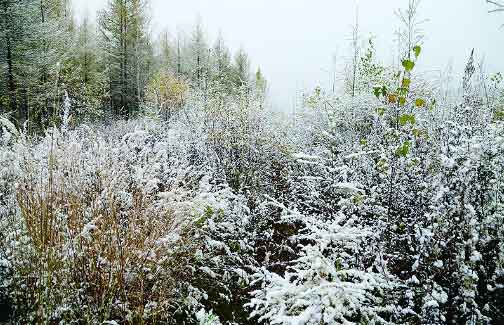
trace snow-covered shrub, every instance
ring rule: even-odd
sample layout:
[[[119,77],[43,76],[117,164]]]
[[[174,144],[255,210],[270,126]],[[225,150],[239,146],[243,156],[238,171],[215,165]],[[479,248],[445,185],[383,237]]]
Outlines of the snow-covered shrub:
[[[241,268],[247,263],[239,255],[249,249],[244,233],[248,221],[244,198],[236,195],[224,183],[214,182],[212,170],[194,162],[192,153],[199,147],[190,148],[182,144],[186,133],[149,120],[118,122],[112,128],[89,128],[84,126],[63,134],[52,128],[42,140],[33,144],[16,142],[2,150],[2,155],[11,157],[10,164],[18,167],[1,176],[4,183],[9,175],[11,184],[3,192],[7,208],[2,219],[1,251],[6,269],[5,286],[14,308],[14,319],[25,322],[34,322],[42,320],[95,322],[112,321],[176,322],[181,319],[191,319],[196,311],[207,305],[216,308],[233,300],[233,291],[229,285],[246,285],[247,272]]]
[[[350,271],[365,270],[366,276],[387,280],[382,293],[368,296],[358,306],[380,311],[367,316],[374,322],[409,323],[483,323],[503,319],[502,290],[502,208],[503,204],[502,179],[502,125],[491,117],[492,107],[483,106],[477,91],[467,102],[477,107],[454,105],[448,100],[436,104],[431,97],[434,92],[426,88],[415,87],[413,76],[405,73],[399,83],[410,87],[409,91],[399,90],[404,98],[401,103],[396,95],[379,88],[378,99],[360,95],[351,98],[329,96],[320,91],[298,123],[304,127],[298,131],[305,140],[301,149],[304,153],[291,155],[292,160],[287,163],[287,184],[285,196],[269,200],[282,216],[282,211],[294,211],[297,218],[275,220],[274,225],[283,225],[284,236],[272,235],[275,239],[282,238],[282,246],[271,245],[270,259],[275,256],[273,263],[263,263],[264,268],[256,272],[256,289],[250,306],[254,317],[265,322],[290,323],[308,323],[355,322],[355,318],[334,320],[324,315],[325,305],[317,279],[328,280],[318,275],[316,266],[321,259],[330,270],[338,269],[341,251],[332,250],[306,234],[320,234],[337,220],[342,227],[348,219],[362,237],[360,243],[365,248],[348,254],[359,261],[347,264]],[[283,251],[272,249],[282,247]]]
[[[504,144],[501,76],[488,79],[483,71],[477,75],[473,53],[466,67],[460,97],[450,96],[441,83],[432,83],[413,72],[422,50],[409,41],[401,71],[378,63],[371,41],[346,79],[343,92],[316,90],[302,99],[306,107],[296,107],[296,116],[277,116],[265,109],[265,82],[258,70],[255,82],[224,74],[219,62],[218,74],[153,83],[146,101],[137,106],[145,115],[125,122],[106,118],[104,124],[76,125],[94,118],[102,98],[88,98],[95,89],[76,94],[82,87],[70,84],[61,88],[63,109],[52,117],[62,129],[51,128],[33,138],[0,117],[0,313],[6,304],[14,323],[36,323],[311,324],[483,324],[504,322],[504,190]],[[49,123],[41,109],[29,117],[41,120],[40,127]],[[159,93],[175,85],[173,95]],[[106,81],[99,77],[93,88]],[[32,120],[25,125],[34,132]]]
[[[376,227],[377,223],[369,222],[360,219],[371,207],[367,207],[366,191],[357,183],[352,182],[353,172],[342,160],[337,159],[326,149],[321,148],[318,155],[302,153],[292,156],[295,160],[290,173],[290,198],[282,202],[270,197],[270,204],[281,210],[281,220],[277,221],[291,228],[290,247],[294,257],[290,259],[284,255],[282,260],[267,264],[256,272],[254,283],[258,286],[249,305],[252,310],[251,317],[266,323],[283,324],[320,324],[363,322],[388,323],[395,311],[389,300],[396,288],[396,279],[387,272],[385,263],[378,256],[378,235],[380,231]],[[284,268],[274,267],[283,262]]]
[[[208,312],[204,309],[202,309],[196,313],[196,317],[199,325],[220,325],[221,323],[218,317],[214,315],[212,311]]]
[[[502,302],[497,297],[502,295],[502,283],[503,279],[501,274],[503,229],[504,221],[502,180],[504,161],[504,139],[501,124],[490,125],[477,136],[466,136],[466,127],[450,122],[444,133],[447,144],[440,156],[440,165],[432,183],[434,194],[429,202],[430,211],[426,215],[426,219],[416,225],[416,235],[419,246],[415,259],[413,270],[419,282],[416,286],[423,298],[422,319],[429,319],[434,323],[456,322],[461,323],[472,323],[485,322],[501,318]]]
[[[393,312],[386,302],[386,291],[390,289],[392,280],[377,272],[367,269],[361,268],[355,255],[361,253],[366,237],[371,236],[364,229],[354,226],[352,220],[343,215],[329,224],[320,221],[308,226],[306,235],[299,238],[311,244],[300,244],[300,257],[290,263],[284,275],[269,271],[265,268],[256,274],[256,280],[262,284],[261,288],[253,292],[254,296],[249,305],[253,310],[250,316],[272,324],[319,324],[371,322],[380,323],[388,323],[379,315]]]

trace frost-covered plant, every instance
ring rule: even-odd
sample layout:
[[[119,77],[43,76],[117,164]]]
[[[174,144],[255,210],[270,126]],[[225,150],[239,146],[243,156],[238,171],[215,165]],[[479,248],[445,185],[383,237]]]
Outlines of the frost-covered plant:
[[[412,0],[407,11],[398,13],[405,26],[398,36],[404,58],[397,66],[387,67],[378,62],[371,42],[361,58],[355,50],[351,95],[319,88],[303,98],[304,107],[297,108],[295,116],[274,115],[265,106],[266,83],[259,70],[254,83],[250,78],[247,56],[241,51],[232,65],[220,39],[204,62],[199,61],[205,47],[199,28],[187,59],[178,56],[176,68],[167,42],[163,47],[161,75],[177,75],[177,80],[152,80],[145,99],[138,87],[137,94],[120,93],[138,103],[145,116],[132,120],[76,125],[88,119],[107,97],[103,71],[91,76],[90,84],[81,84],[69,62],[54,66],[66,84],[48,96],[37,96],[36,107],[57,108],[66,88],[69,93],[62,110],[54,109],[49,116],[63,128],[49,126],[42,110],[36,110],[22,129],[0,117],[0,310],[6,301],[14,323],[36,323],[311,324],[466,324],[501,323],[504,319],[504,195],[503,186],[504,146],[501,75],[488,78],[472,52],[466,67],[460,97],[450,97],[447,90],[417,74],[416,65],[422,51],[416,15],[419,2]],[[34,116],[46,130],[30,138],[25,129],[33,130]],[[54,82],[51,74],[47,86]]]
[[[425,221],[417,225],[417,236],[421,245],[414,266],[420,286],[425,290],[423,318],[433,319],[431,314],[439,313],[432,321],[465,323],[484,322],[502,317],[499,311],[503,307],[495,297],[502,294],[502,277],[499,270],[502,257],[501,247],[503,218],[502,201],[503,194],[501,186],[502,182],[503,137],[501,127],[497,125],[489,126],[484,132],[485,136],[467,137],[465,127],[449,122],[445,134],[448,144],[441,155],[439,171],[433,181],[434,192],[430,204],[430,210]]]
[[[266,323],[285,324],[303,324],[369,322],[388,323],[395,311],[389,300],[397,285],[395,279],[387,273],[385,262],[376,255],[377,239],[375,225],[359,219],[358,210],[365,211],[367,202],[366,193],[358,183],[351,182],[352,170],[341,162],[330,159],[331,155],[327,153],[317,156],[303,153],[294,155],[299,165],[292,175],[291,199],[282,203],[271,198],[272,204],[280,209],[282,214],[281,222],[292,227],[290,248],[295,251],[295,259],[282,261],[286,264],[283,272],[267,264],[255,273],[255,282],[258,287],[253,293],[253,297],[248,306],[252,308],[251,316]]]
[[[308,234],[300,237],[312,244],[300,245],[300,257],[290,263],[284,276],[264,269],[256,274],[256,280],[262,284],[262,288],[253,292],[253,297],[249,305],[253,310],[250,316],[272,324],[319,324],[367,322],[388,323],[381,315],[391,314],[392,309],[387,305],[385,291],[391,288],[390,280],[381,274],[370,269],[361,269],[354,254],[360,253],[364,240],[369,234],[365,230],[354,226],[352,220],[345,221],[346,217],[342,215],[340,220],[334,220],[329,225],[319,222],[320,229],[315,225],[309,225]]]
[[[15,142],[1,151],[3,155],[9,154],[11,164],[17,167],[1,177],[3,182],[9,175],[11,183],[2,194],[6,196],[7,209],[3,211],[1,251],[6,268],[5,286],[14,309],[14,319],[30,322],[43,320],[97,322],[110,321],[153,322],[192,318],[193,313],[206,304],[215,307],[232,300],[234,291],[228,286],[246,282],[247,272],[241,269],[247,262],[237,253],[249,249],[243,233],[247,222],[244,199],[232,193],[227,186],[213,181],[212,171],[194,163],[193,151],[177,141],[184,141],[184,133],[164,128],[156,121],[116,122],[113,129],[91,129],[85,126],[66,133],[53,129],[38,143]]]
[[[214,315],[212,311],[208,312],[204,309],[200,309],[196,314],[196,317],[199,325],[220,325],[221,323],[218,317]]]
[[[257,281],[263,285],[263,291],[255,291],[252,305],[254,316],[266,322],[274,321],[281,323],[314,321],[309,310],[305,319],[298,318],[302,310],[282,304],[289,300],[295,306],[296,288],[305,282],[300,280],[298,264],[307,256],[306,247],[314,244],[304,238],[307,223],[314,219],[328,225],[345,209],[345,213],[364,234],[367,230],[374,235],[363,240],[374,251],[360,251],[352,255],[363,258],[351,266],[353,270],[361,268],[378,276],[395,280],[383,298],[397,305],[384,314],[384,320],[396,323],[444,323],[448,322],[471,323],[502,319],[502,304],[496,297],[502,290],[501,242],[502,204],[501,174],[502,152],[500,125],[492,116],[495,107],[482,105],[480,88],[471,86],[471,76],[467,76],[465,103],[454,108],[449,101],[436,102],[432,91],[411,74],[422,49],[413,45],[410,57],[402,62],[403,72],[396,76],[397,88],[381,85],[373,90],[380,101],[361,95],[351,98],[328,95],[321,89],[305,99],[307,114],[302,115],[299,132],[304,138],[303,154],[293,155],[294,161],[288,163],[288,195],[279,202],[285,207],[278,210],[294,210],[303,216],[284,223],[291,240],[282,245],[288,253],[281,255],[274,249],[269,257],[280,255],[273,264],[264,264],[265,269],[257,273]],[[342,204],[341,184],[360,189],[345,199],[352,204]],[[338,253],[325,249],[321,255],[332,260],[327,265],[332,265]],[[319,323],[328,323],[317,315]],[[274,299],[267,292],[283,298]],[[313,303],[314,309],[323,303]],[[311,265],[316,265],[312,254]]]

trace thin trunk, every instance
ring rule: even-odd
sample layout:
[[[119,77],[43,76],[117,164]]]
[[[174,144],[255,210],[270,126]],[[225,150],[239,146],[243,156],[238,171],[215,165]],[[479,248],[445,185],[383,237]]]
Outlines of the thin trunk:
[[[352,97],[356,96],[355,95],[355,90],[356,86],[355,88],[356,78],[356,65],[354,62],[353,72],[352,89]]]
[[[44,7],[43,0],[40,1],[41,18],[41,22],[44,23],[45,21]]]
[[[197,66],[196,71],[197,77],[196,75],[197,79],[197,85],[199,89],[200,85],[200,56],[198,52],[197,57]]]
[[[135,28],[136,38],[136,60],[137,60],[136,64],[137,76],[136,74],[137,88],[137,101],[136,105],[138,109],[139,104],[140,106],[142,95],[141,70],[141,57],[140,46],[145,46],[141,42],[141,13],[140,4],[136,2],[136,10],[135,14],[136,24]]]
[[[136,55],[135,60],[136,58],[136,105],[138,108],[140,101],[141,103],[141,84],[140,79],[141,81],[140,68],[140,61],[139,44],[140,44],[139,40],[138,31],[137,32],[135,48]]]
[[[45,97],[43,101],[44,103],[42,112],[40,115],[40,122],[43,127],[45,121],[41,118],[49,119],[52,114],[52,110],[50,113],[49,100],[49,96],[43,96]],[[46,91],[45,87],[48,79],[46,62],[45,61],[41,68],[40,85],[44,94]],[[44,4],[43,0],[40,0],[40,7],[41,21],[42,25],[45,24],[45,11]],[[45,58],[48,50],[47,45],[46,35],[42,35],[42,51]]]
[[[353,62],[352,83],[352,97],[356,96],[355,95],[356,89],[357,69],[358,51],[359,26],[359,23],[358,6],[356,9],[356,20],[355,25],[353,31],[353,43],[354,51]]]
[[[88,72],[88,59],[87,50],[84,55],[84,68],[83,66],[84,72],[84,76],[83,80],[84,82],[84,86],[88,86],[87,85],[89,81]]]
[[[181,62],[180,45],[180,40],[178,37],[177,42],[177,73],[180,78],[181,70]]]
[[[10,110],[14,112],[17,108],[16,95],[16,88],[13,70],[12,43],[11,35],[12,31],[10,27],[6,36],[6,43],[7,51],[6,56],[8,84],[8,88],[10,100]],[[4,8],[6,12],[7,10],[6,5]],[[19,122],[22,123],[22,121]]]
[[[87,85],[89,81],[88,72],[89,67],[88,66],[88,42],[87,27],[87,23],[86,23],[83,28],[85,28],[84,33],[83,45],[84,49],[84,65],[83,63],[84,77],[83,75],[84,86],[88,86]]]
[[[27,89],[21,86],[20,91],[21,102],[19,106],[20,114],[22,118],[22,120],[30,122],[29,109],[29,95]],[[30,130],[31,125],[32,124],[28,123],[28,132],[30,132],[31,128]]]
[[[120,68],[120,84],[119,88],[120,94],[120,105],[119,110],[121,115],[127,115],[126,92],[127,92],[126,79],[126,70],[127,66],[126,53],[126,30],[125,3],[121,1],[120,16],[120,42],[121,50],[120,48],[121,53]]]
[[[123,64],[123,79],[124,85],[123,83],[124,106],[124,111],[127,119],[129,115],[129,101],[128,94],[129,88],[128,90],[129,85],[128,80],[128,41],[127,37],[128,29],[127,12],[126,3],[124,3],[123,17],[124,21],[123,26]]]
[[[141,91],[140,72],[140,60],[139,55],[137,52],[136,65],[137,65],[136,70],[136,78],[137,88],[136,86],[137,98],[136,96],[137,106],[141,101]],[[137,47],[138,49],[138,46]],[[138,50],[137,51],[138,53]]]

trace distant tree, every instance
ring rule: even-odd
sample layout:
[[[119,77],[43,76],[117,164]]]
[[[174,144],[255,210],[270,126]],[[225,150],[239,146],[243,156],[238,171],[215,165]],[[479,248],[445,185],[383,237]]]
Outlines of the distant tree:
[[[260,68],[258,68],[256,73],[255,76],[255,85],[254,83],[256,100],[260,103],[261,109],[264,104],[265,99],[267,94],[268,85],[267,81],[262,73]]]
[[[64,0],[28,0],[24,1],[0,0],[0,37],[2,41],[0,47],[0,59],[5,88],[0,87],[2,98],[0,105],[4,111],[10,113],[11,118],[17,121],[19,126],[23,124],[25,120],[29,120],[28,126],[44,127],[57,121],[63,93],[64,84],[67,79],[63,69],[69,58],[69,53],[73,46],[75,26],[68,1]]]
[[[108,68],[110,93],[112,110],[117,114],[127,117],[137,109],[143,97],[143,90],[148,80],[150,56],[152,52],[146,29],[147,23],[145,12],[146,1],[140,0],[111,0],[107,8],[99,13],[99,24],[101,33],[104,40],[104,50],[106,54]]]
[[[18,105],[17,93],[18,85],[22,82],[18,82],[18,78],[22,64],[26,59],[21,50],[23,44],[26,40],[29,25],[27,23],[28,10],[31,8],[27,5],[23,6],[18,2],[13,0],[0,0],[0,55],[0,62],[2,65],[2,78],[6,81],[1,83],[2,87],[0,91],[2,98],[0,102],[0,113],[5,113],[16,114],[19,120],[23,114],[22,109],[17,113]]]
[[[202,21],[200,17],[198,17],[194,27],[191,35],[190,52],[191,80],[194,86],[198,88],[203,85],[203,79],[207,78],[208,70],[208,49],[205,37],[204,32]]]
[[[356,91],[356,85],[358,70],[358,59],[360,50],[359,43],[359,12],[357,6],[356,10],[356,14],[355,21],[354,25],[352,29],[352,61],[351,90],[351,94],[354,98]]]
[[[220,82],[224,82],[224,79],[228,79],[230,75],[230,68],[231,66],[229,49],[226,47],[225,42],[221,33],[220,32],[217,38],[212,49],[212,53],[211,72],[214,79]]]
[[[32,51],[33,58],[31,62],[38,73],[37,83],[33,85],[32,102],[38,109],[31,113],[40,125],[45,126],[58,122],[59,115],[64,91],[65,76],[62,72],[64,66],[69,60],[73,42],[74,28],[73,17],[70,15],[69,2],[65,0],[40,0],[40,9],[39,13],[40,25],[37,26],[37,38],[33,44]]]
[[[235,55],[234,59],[233,74],[233,78],[234,82],[237,87],[246,87],[249,85],[250,77],[250,62],[247,53],[241,47]]]
[[[176,55],[175,50],[171,42],[169,33],[166,29],[159,35],[158,46],[158,63],[159,67],[157,68],[167,72],[174,72],[174,60]]]
[[[91,116],[95,116],[101,111],[100,109],[106,94],[106,80],[105,76],[102,51],[97,42],[98,39],[95,27],[90,21],[88,16],[85,16],[80,24],[77,28],[74,47],[71,56],[71,61],[65,66],[65,73],[70,79],[66,84],[69,94],[73,99],[73,103],[78,112],[81,117]]]
[[[155,74],[151,79],[147,88],[147,99],[156,104],[156,107],[167,121],[170,120],[173,115],[182,109],[187,95],[188,87],[186,83],[178,79],[172,74],[160,71]]]
[[[355,15],[355,19],[354,23],[352,27],[351,44],[351,59],[350,63],[346,66],[345,83],[345,91],[353,97],[356,95],[357,89],[358,78],[359,68],[360,44],[359,14],[358,7],[356,7]]]
[[[372,37],[368,41],[368,45],[363,55],[360,56],[358,64],[359,76],[357,79],[356,89],[365,93],[369,93],[373,87],[377,85],[384,84],[385,80],[385,69],[377,60],[376,56],[376,52]]]

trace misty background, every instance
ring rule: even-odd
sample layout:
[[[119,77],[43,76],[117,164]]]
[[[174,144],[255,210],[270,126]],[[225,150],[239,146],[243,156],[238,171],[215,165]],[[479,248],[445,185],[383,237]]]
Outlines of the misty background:
[[[256,0],[252,1],[222,0],[217,1],[201,0],[170,1],[162,0],[151,0],[150,11],[153,37],[166,28],[174,37],[178,30],[190,31],[196,20],[200,15],[211,45],[220,30],[231,50],[235,51],[241,46],[249,53],[254,72],[259,65],[269,82],[269,94],[272,105],[277,109],[285,111],[291,109],[297,92],[310,89],[318,85],[327,88],[332,88],[334,65],[332,57],[336,56],[336,78],[341,80],[344,67],[350,55],[350,39],[358,5],[360,36],[363,43],[372,35],[380,59],[385,63],[391,63],[396,56],[395,32],[400,24],[393,8],[407,7],[407,0],[363,0],[359,1],[347,0],[336,1],[332,0]],[[504,67],[501,57],[504,37],[504,29],[500,28],[504,20],[504,14],[488,14],[490,7],[484,0],[423,0],[420,7],[420,18],[427,19],[423,26],[425,37],[419,70],[434,78],[451,66],[454,74],[454,80],[459,80],[471,49],[475,48],[477,57],[484,60],[487,71],[502,71]],[[74,9],[77,17],[87,13],[92,19],[96,18],[96,11],[101,9],[107,4],[107,0],[74,0]]]
[[[0,259],[0,324],[191,324],[195,325],[438,324],[504,324],[504,68],[501,56],[504,33],[504,0],[99,0],[0,0]]]

